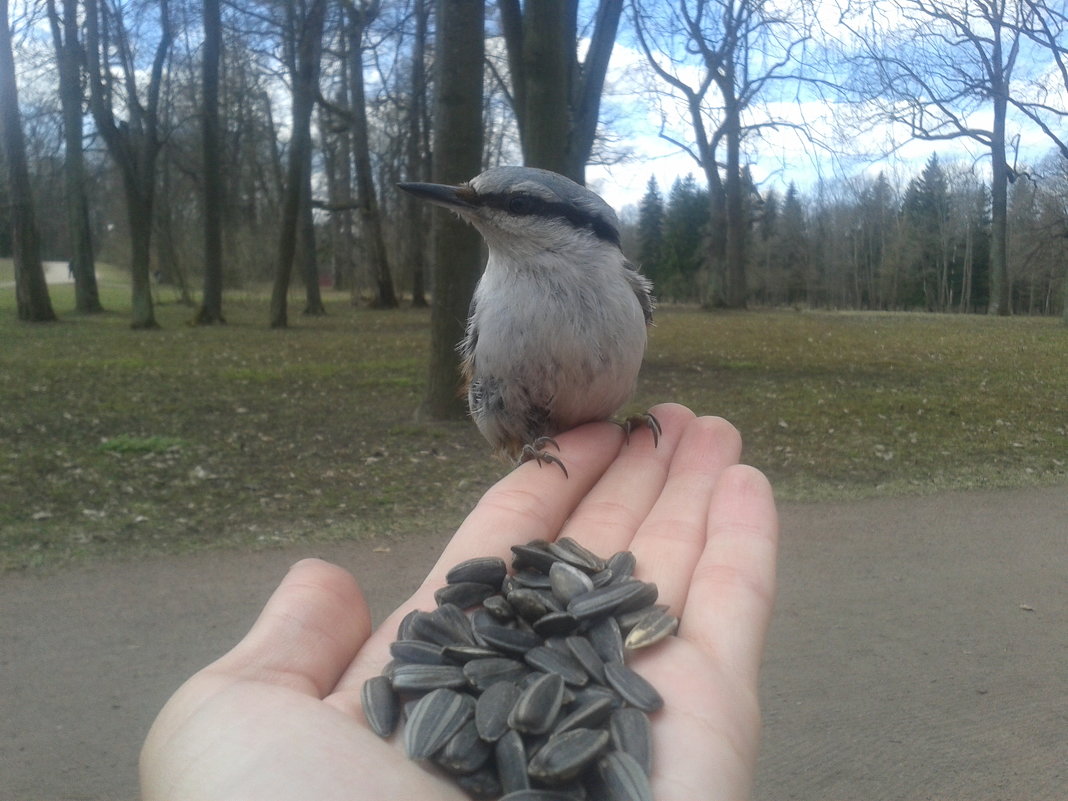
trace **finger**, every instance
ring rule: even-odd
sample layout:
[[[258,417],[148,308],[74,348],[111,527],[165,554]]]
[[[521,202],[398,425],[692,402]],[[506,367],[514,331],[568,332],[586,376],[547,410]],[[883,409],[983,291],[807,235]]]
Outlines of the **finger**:
[[[662,491],[635,536],[630,546],[639,566],[637,574],[642,580],[656,583],[660,591],[659,601],[670,605],[675,614],[682,615],[692,572],[706,546],[710,502],[719,477],[727,467],[737,463],[741,452],[741,438],[733,426],[721,418],[701,417],[689,424],[669,466],[668,476]]]
[[[305,559],[293,565],[271,597],[250,631],[231,651],[207,668],[206,672],[225,673],[237,678],[259,681],[286,687],[320,698],[324,697],[332,690],[367,638],[371,629],[369,610],[355,579],[340,567],[315,559]]]
[[[726,669],[754,682],[759,669],[764,640],[770,619],[775,593],[776,558],[779,527],[772,491],[765,477],[756,469],[739,465],[726,470],[717,483],[710,503],[707,543],[693,571],[691,584],[678,634],[695,643]]]
[[[645,437],[646,442],[633,440],[625,446],[597,484],[580,503],[560,533],[575,539],[597,554],[605,557],[629,547],[632,539],[662,491],[675,452],[694,416],[690,410],[678,404],[662,404],[650,410],[662,425],[663,433],[657,446],[653,446],[651,432]]]
[[[351,711],[359,706],[359,691],[365,678],[378,673],[389,659],[388,646],[395,637],[398,624],[412,609],[432,610],[436,605],[432,593],[445,583],[445,575],[452,566],[475,556],[498,556],[510,562],[511,546],[539,538],[554,538],[566,519],[611,463],[622,445],[623,435],[618,427],[606,422],[579,427],[555,438],[568,468],[568,478],[554,465],[524,464],[504,477],[486,493],[462,524],[425,580],[412,596],[384,621],[338,684],[338,693],[330,698],[331,703]]]

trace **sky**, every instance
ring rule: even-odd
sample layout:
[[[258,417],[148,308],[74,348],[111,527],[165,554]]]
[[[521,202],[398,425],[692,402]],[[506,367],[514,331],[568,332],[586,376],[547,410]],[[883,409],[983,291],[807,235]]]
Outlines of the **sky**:
[[[767,104],[767,113],[793,123],[805,123],[827,146],[820,148],[788,128],[763,132],[760,141],[750,140],[743,147],[743,157],[762,191],[774,188],[782,193],[792,181],[803,193],[813,191],[820,182],[864,174],[874,177],[881,171],[907,182],[935,152],[943,163],[961,162],[985,176],[989,170],[989,157],[985,148],[970,138],[932,142],[910,139],[906,130],[887,126],[851,139],[835,131],[834,121],[844,113],[831,102],[811,96],[800,100],[784,98]],[[692,142],[693,136],[686,109],[679,101],[657,103],[648,78],[643,77],[645,59],[627,28],[631,24],[625,17],[612,55],[601,120],[634,156],[617,165],[592,165],[587,168],[587,184],[619,211],[639,204],[652,174],[665,198],[675,180],[692,173],[701,185],[705,185],[702,169],[690,155],[659,135],[662,118],[675,138]],[[1036,162],[1052,150],[1052,144],[1037,127],[1015,125],[1021,163]],[[1068,109],[1068,94],[1051,70],[1048,84],[1058,89],[1052,100]],[[989,129],[991,112],[983,109],[969,120]],[[1032,64],[1024,64],[1016,72],[1028,71]]]

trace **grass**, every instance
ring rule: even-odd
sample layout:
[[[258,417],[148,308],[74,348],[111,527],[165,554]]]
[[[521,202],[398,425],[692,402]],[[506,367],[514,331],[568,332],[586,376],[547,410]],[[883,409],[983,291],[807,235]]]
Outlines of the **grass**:
[[[265,300],[245,295],[226,299],[227,326],[194,329],[186,324],[192,310],[176,305],[158,306],[161,331],[130,331],[125,290],[104,284],[105,315],[75,316],[71,287],[53,288],[59,324],[20,324],[15,320],[13,290],[0,288],[0,561],[8,569],[119,555],[417,533],[454,528],[482,492],[503,473],[470,423],[418,425],[412,415],[422,396],[430,314],[420,311],[383,312],[352,308],[344,298],[332,298],[325,318],[293,317],[288,331],[268,331]],[[682,307],[660,312],[633,410],[671,399],[732,420],[746,437],[745,459],[770,475],[781,499],[819,499],[1059,482],[1068,479],[1068,330],[1056,320],[898,314],[765,312],[711,314]]]

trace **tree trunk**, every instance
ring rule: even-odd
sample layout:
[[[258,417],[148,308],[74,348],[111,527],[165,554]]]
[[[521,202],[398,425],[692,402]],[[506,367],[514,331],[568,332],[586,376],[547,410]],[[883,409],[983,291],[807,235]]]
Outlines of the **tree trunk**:
[[[311,116],[317,91],[325,11],[325,0],[312,0],[305,16],[298,20],[296,10],[291,4],[288,8],[289,35],[295,40],[291,43],[293,53],[289,67],[292,84],[292,127],[278,248],[278,257],[270,305],[270,327],[283,328],[288,325],[287,299],[296,248],[301,209],[301,195],[310,180],[305,174],[306,165],[310,165],[311,136],[310,131]],[[309,309],[312,300],[309,294]]]
[[[222,38],[220,0],[203,0],[204,42],[202,56],[202,90],[203,94],[202,123],[204,269],[203,300],[194,318],[195,325],[225,323],[222,310],[222,225],[224,182],[222,172],[219,114],[219,73]]]
[[[364,29],[369,20],[359,10],[350,9],[349,48],[352,64],[349,71],[351,98],[351,133],[356,181],[356,197],[360,222],[361,240],[366,251],[366,258],[375,286],[375,296],[371,303],[373,308],[396,308],[398,304],[393,283],[383,236],[380,212],[374,184],[370,150],[362,60]]]
[[[479,172],[481,166],[484,26],[484,3],[480,0],[437,0],[436,71],[437,98],[434,117],[434,166],[432,178],[435,182],[453,184],[467,180]],[[459,419],[467,414],[463,398],[456,345],[463,335],[470,302],[478,277],[481,258],[481,239],[476,231],[449,214],[436,209],[431,236],[433,283],[431,342],[427,392],[420,410],[420,416],[436,419]]]
[[[408,111],[408,138],[405,157],[407,181],[423,181],[427,174],[423,142],[423,111],[426,101],[426,81],[424,63],[424,54],[426,50],[429,7],[425,0],[417,0],[415,12],[416,18],[416,28],[412,51],[411,76],[411,101]],[[411,273],[412,307],[423,308],[428,306],[425,290],[426,261],[425,257],[426,243],[423,221],[429,211],[416,197],[407,195],[403,198],[405,219],[414,221],[409,235],[401,237],[401,250]]]
[[[990,295],[989,312],[1004,316],[1012,315],[1012,297],[1007,258],[1007,201],[1009,168],[1006,159],[1006,147],[1005,130],[1007,97],[995,87],[993,102],[993,125],[991,143],[992,171],[991,201],[990,276]]]
[[[570,81],[569,67],[572,60],[569,50],[575,47],[574,38],[569,41],[567,18],[570,0],[540,0],[526,4],[524,11],[522,52],[526,89],[525,127],[520,131],[525,164],[567,175],[569,165],[567,156],[570,121],[569,96]]]
[[[13,255],[15,273],[17,313],[19,319],[32,322],[54,321],[56,317],[51,303],[40,254],[39,236],[36,223],[19,108],[13,56],[8,19],[8,0],[0,0],[0,129],[7,166],[11,210]]]
[[[70,249],[69,260],[75,283],[75,310],[84,313],[94,313],[103,311],[99,296],[92,245],[83,143],[81,64],[76,0],[64,0],[62,21],[56,10],[55,0],[48,0],[48,11],[57,59],[65,144],[64,169]]]
[[[747,300],[746,267],[746,239],[747,229],[740,160],[741,123],[740,109],[732,96],[727,104],[725,127],[727,154],[726,174],[724,179],[726,232],[725,251],[725,283],[723,299],[726,306],[733,309],[745,309]],[[733,78],[729,78],[731,90],[733,92]]]
[[[512,88],[512,101],[520,133],[525,165],[558,171],[581,184],[585,184],[585,167],[590,158],[595,137],[603,85],[622,10],[622,0],[600,0],[585,62],[580,65],[576,59],[578,0],[541,0],[520,5],[519,0],[498,0],[504,38],[507,46]]]

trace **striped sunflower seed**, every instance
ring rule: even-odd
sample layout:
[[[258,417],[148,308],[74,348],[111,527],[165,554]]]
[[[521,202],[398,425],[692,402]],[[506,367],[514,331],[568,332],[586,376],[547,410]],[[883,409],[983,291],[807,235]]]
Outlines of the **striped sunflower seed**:
[[[530,788],[530,781],[527,770],[527,757],[522,735],[514,729],[509,729],[496,743],[494,751],[501,788],[506,795]]]
[[[581,619],[596,618],[612,614],[622,605],[637,597],[646,595],[647,591],[644,583],[634,580],[616,584],[609,584],[603,587],[594,589],[573,598],[567,603],[567,610],[576,617]]]
[[[549,552],[559,559],[590,573],[597,573],[608,567],[606,561],[589,550],[570,537],[561,537],[549,544]]]
[[[550,567],[549,576],[552,593],[563,603],[569,602],[572,598],[581,595],[594,589],[594,583],[588,574],[566,562],[557,562]]]
[[[626,702],[644,712],[653,712],[663,707],[663,699],[654,687],[637,673],[620,662],[606,662],[605,667],[605,672],[608,685],[617,691]]]
[[[499,585],[493,585],[477,582],[458,582],[456,583],[448,584],[435,591],[434,596],[435,600],[438,605],[452,604],[461,609],[468,609],[476,606],[492,595],[496,593]]]
[[[598,769],[606,791],[606,801],[654,801],[653,795],[649,780],[636,760],[628,754],[620,751],[612,751],[601,759],[598,764]]]
[[[561,676],[551,673],[546,673],[536,679],[522,692],[512,709],[508,721],[509,726],[517,731],[535,734],[541,734],[549,731],[555,722],[563,700],[564,682]]]
[[[454,665],[433,665],[413,663],[399,665],[393,670],[391,679],[393,690],[399,693],[414,693],[423,692],[445,687],[452,688],[466,687],[467,679],[462,669]]]
[[[450,773],[457,774],[471,774],[483,766],[489,758],[494,748],[480,737],[474,720],[469,719],[447,742],[435,758],[435,762]]]
[[[473,707],[461,694],[446,688],[440,688],[432,691],[416,702],[408,718],[404,732],[404,743],[406,752],[411,759],[423,759],[428,758],[438,751],[467,721],[473,714]]]
[[[397,697],[388,678],[384,676],[376,676],[365,681],[361,689],[361,699],[364,715],[373,731],[381,737],[389,737],[393,732],[398,721],[400,708]]]
[[[551,737],[533,756],[528,765],[528,773],[533,779],[550,784],[561,784],[576,778],[586,766],[595,761],[608,747],[610,738],[607,731],[578,728]]]
[[[465,582],[474,582],[499,587],[507,572],[507,566],[504,560],[498,557],[476,557],[460,563],[451,568],[446,575],[446,584],[453,584]]]
[[[486,689],[477,700],[475,710],[475,721],[480,738],[488,742],[495,742],[508,731],[508,718],[521,692],[517,684],[510,681],[499,681]]]
[[[481,692],[488,690],[493,685],[502,681],[516,682],[523,678],[530,670],[524,663],[514,659],[502,657],[493,657],[484,659],[474,659],[464,664],[462,671],[471,687]]]
[[[570,685],[580,687],[585,685],[588,681],[588,675],[578,660],[569,654],[543,645],[531,649],[524,654],[524,659],[528,665],[540,671],[557,675]]]
[[[650,722],[646,714],[640,710],[630,707],[626,707],[612,711],[608,728],[613,746],[616,750],[627,753],[637,761],[647,776],[652,776],[652,734]]]
[[[648,647],[676,633],[679,625],[679,620],[665,610],[654,607],[644,613],[631,628],[624,642],[625,648],[632,650]]]

